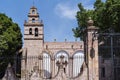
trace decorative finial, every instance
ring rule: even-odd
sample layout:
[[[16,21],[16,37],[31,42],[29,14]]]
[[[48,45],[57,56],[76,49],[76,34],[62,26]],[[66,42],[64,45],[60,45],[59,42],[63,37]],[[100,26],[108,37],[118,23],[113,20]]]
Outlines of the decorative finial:
[[[67,40],[68,39],[65,39],[65,43]]]
[[[54,42],[56,42],[56,39],[54,39]]]
[[[93,26],[94,22],[91,18],[92,17],[87,18],[89,19],[87,23],[88,23],[88,26]]]
[[[77,42],[77,38],[75,38],[75,42]]]

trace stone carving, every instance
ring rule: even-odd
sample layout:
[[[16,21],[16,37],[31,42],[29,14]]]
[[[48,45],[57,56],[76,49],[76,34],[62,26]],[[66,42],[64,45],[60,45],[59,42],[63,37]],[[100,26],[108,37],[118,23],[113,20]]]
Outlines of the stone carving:
[[[13,71],[11,64],[9,63],[7,68],[6,71],[5,75],[2,80],[17,80]]]
[[[66,62],[68,61],[64,61],[64,55],[61,55],[60,58],[61,59],[57,61],[56,64],[57,65],[59,69],[64,69],[64,71],[68,63]]]
[[[39,80],[40,78],[39,72],[37,71],[36,71],[32,73],[30,80]]]
[[[40,80],[40,79],[39,67],[38,67],[36,62],[34,68],[33,66],[33,71],[30,76],[30,80]]]
[[[54,79],[57,80],[67,80],[67,77],[65,73],[66,73],[65,70],[68,63],[66,62],[68,61],[64,61],[64,55],[61,55],[60,58],[60,60],[56,62],[57,67],[58,65],[59,72],[56,78]]]

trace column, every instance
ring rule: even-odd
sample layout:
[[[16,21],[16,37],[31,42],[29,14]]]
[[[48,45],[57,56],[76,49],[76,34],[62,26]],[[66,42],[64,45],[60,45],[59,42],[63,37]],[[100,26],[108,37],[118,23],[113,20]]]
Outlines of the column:
[[[99,69],[98,62],[99,64],[98,57],[98,41],[97,37],[99,36],[97,36],[98,28],[92,25],[94,24],[93,19],[92,21],[90,17],[89,19],[88,24],[88,26],[85,33],[86,33],[86,37],[85,35],[86,39],[85,41],[87,41],[85,43],[87,44],[84,46],[87,46],[85,50],[87,51],[85,51],[86,53],[85,52],[86,55],[87,60],[86,58],[87,61],[86,61],[88,68],[88,80],[99,80]]]

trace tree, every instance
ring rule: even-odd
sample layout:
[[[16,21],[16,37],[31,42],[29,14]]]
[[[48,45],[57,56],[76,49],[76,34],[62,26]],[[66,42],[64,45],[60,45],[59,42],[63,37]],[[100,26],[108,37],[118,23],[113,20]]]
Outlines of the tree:
[[[120,7],[119,9],[120,5],[120,0],[107,0],[104,2],[103,2],[100,0],[96,0],[96,2],[94,4],[94,9],[90,10],[84,9],[84,8],[81,3],[79,5],[78,3],[79,11],[77,12],[77,16],[76,16],[78,24],[78,25],[79,26],[74,29],[72,29],[74,33],[75,38],[76,37],[81,37],[79,38],[83,39],[83,34],[85,28],[86,30],[87,24],[88,17],[91,17],[94,21],[94,25],[98,27],[99,27],[101,32],[109,32],[109,28],[110,30],[111,28],[116,32],[120,32]]]
[[[12,57],[14,57],[17,51],[22,48],[22,35],[20,30],[20,26],[19,28],[18,24],[14,23],[11,18],[9,18],[4,14],[0,14],[0,78],[3,77],[5,70],[8,64],[9,63],[14,64]]]
[[[104,33],[107,32],[107,33],[111,32],[111,28],[114,32],[120,32],[120,0],[107,0],[104,2],[101,1],[103,0],[96,0],[94,4],[94,9],[90,10],[84,9],[84,8],[81,3],[79,5],[78,3],[79,11],[77,12],[77,16],[76,16],[78,24],[78,28],[77,26],[74,30],[73,28],[74,36],[77,37],[81,37],[79,38],[83,39],[84,31],[87,27],[88,16],[89,17],[91,17],[94,21],[94,25],[98,27],[99,27],[100,31],[99,29],[100,33]],[[111,57],[111,54],[108,54],[112,51],[110,51],[110,44],[107,44],[103,43],[105,44],[99,45],[99,55],[103,57]],[[104,42],[110,43],[110,37],[105,38],[105,36],[100,36],[99,34],[99,42],[103,41]],[[113,45],[113,48],[115,48],[114,51],[114,55],[118,57],[119,55],[120,57],[120,54],[116,51],[118,50],[119,52],[119,46],[118,48],[114,47]],[[114,37],[113,37],[115,41],[114,41],[114,45],[116,45],[116,43],[115,42],[119,42],[119,39],[117,39]],[[105,46],[107,46],[105,45],[109,46],[108,48],[101,48],[100,50],[100,47]],[[101,52],[102,51],[104,52]]]

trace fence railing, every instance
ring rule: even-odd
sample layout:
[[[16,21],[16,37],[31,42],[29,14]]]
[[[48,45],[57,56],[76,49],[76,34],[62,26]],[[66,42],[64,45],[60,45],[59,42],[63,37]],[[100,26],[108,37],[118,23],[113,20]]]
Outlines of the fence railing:
[[[36,56],[20,57],[0,57],[0,60],[1,64],[3,60],[3,62],[5,61],[7,65],[10,62],[8,61],[12,62],[11,65],[12,63],[11,69],[13,69],[15,76],[19,77],[20,78],[26,78],[26,80],[28,80],[32,77],[37,73],[38,73],[39,77],[43,79],[45,79],[50,78],[48,79],[55,78],[57,76],[59,69],[59,68],[63,68],[64,69],[64,73],[70,78],[72,78],[77,77],[80,73],[82,65],[84,61],[84,56],[76,56],[72,57],[62,56],[62,55],[57,57],[52,58],[49,56]],[[9,62],[6,62],[7,61]]]

